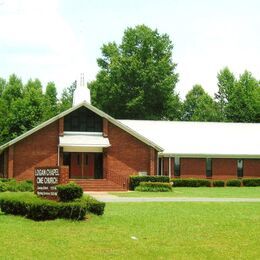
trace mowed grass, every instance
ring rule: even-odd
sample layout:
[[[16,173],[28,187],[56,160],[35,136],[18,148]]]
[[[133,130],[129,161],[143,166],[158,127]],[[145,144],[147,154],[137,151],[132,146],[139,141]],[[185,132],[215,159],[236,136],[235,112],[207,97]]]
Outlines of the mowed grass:
[[[75,222],[60,220],[41,222],[36,222],[20,217],[0,214],[0,240],[1,246],[0,259],[260,259],[260,248],[259,244],[260,230],[260,203],[185,203],[107,203],[105,214],[100,217],[91,215],[87,221]]]
[[[181,188],[183,187],[175,187],[172,192],[139,192],[135,191],[131,192],[117,192],[109,193],[121,197],[197,197],[218,198],[260,198],[260,187],[213,187],[215,188],[201,187],[193,188],[187,187]]]

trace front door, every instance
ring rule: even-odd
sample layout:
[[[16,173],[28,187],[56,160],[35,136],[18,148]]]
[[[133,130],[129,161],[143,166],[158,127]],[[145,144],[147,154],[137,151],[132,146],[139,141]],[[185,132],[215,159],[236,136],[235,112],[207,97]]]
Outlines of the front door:
[[[77,153],[72,152],[71,155],[70,174],[70,178],[81,179],[93,179],[95,178],[94,173],[95,161],[95,157],[93,153]]]

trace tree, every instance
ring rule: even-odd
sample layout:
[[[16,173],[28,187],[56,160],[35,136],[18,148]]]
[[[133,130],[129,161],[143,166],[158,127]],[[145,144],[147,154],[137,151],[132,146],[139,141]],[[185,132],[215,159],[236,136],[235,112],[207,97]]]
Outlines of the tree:
[[[219,121],[220,119],[220,112],[218,108],[217,104],[204,90],[201,85],[195,85],[188,93],[185,100],[183,104],[183,120],[188,121]]]
[[[216,99],[219,105],[221,111],[222,119],[222,120],[227,121],[228,115],[227,108],[227,104],[230,102],[231,96],[233,92],[235,87],[236,81],[234,74],[232,73],[231,72],[228,67],[225,67],[224,69],[219,72],[217,76],[218,82],[218,91],[215,95],[215,99]]]
[[[259,122],[259,91],[260,85],[258,81],[254,78],[250,72],[246,71],[241,75],[240,75],[239,79],[234,86],[232,91],[230,95],[229,101],[226,105],[226,116],[229,121],[236,122]]]
[[[89,84],[92,98],[92,103],[100,109],[117,118],[151,119],[178,118],[180,111],[180,103],[179,98],[175,93],[175,86],[179,76],[174,72],[176,65],[172,60],[172,53],[173,45],[167,34],[159,34],[157,30],[153,30],[144,25],[140,25],[133,28],[128,28],[125,32],[121,44],[112,43],[104,44],[101,49],[102,53],[102,57],[97,60],[100,70],[95,80]]]
[[[58,114],[58,107],[57,100],[58,102],[57,95],[57,90],[54,82],[49,82],[46,87],[46,89],[44,97],[44,112],[43,119],[44,121],[53,117]]]
[[[71,85],[63,90],[61,97],[60,102],[58,107],[59,113],[68,109],[71,107],[72,107],[73,101],[73,95],[77,85],[77,81],[74,81]]]
[[[6,87],[6,81],[2,78],[0,78],[0,99]]]
[[[1,107],[4,107],[0,111],[1,114],[3,114],[4,120],[0,121],[1,128],[0,139],[0,143],[8,141],[16,137],[34,127],[39,124],[42,120],[43,112],[43,100],[42,87],[41,83],[38,79],[34,80],[29,80],[24,87],[22,83],[14,74],[10,78],[3,95]]]

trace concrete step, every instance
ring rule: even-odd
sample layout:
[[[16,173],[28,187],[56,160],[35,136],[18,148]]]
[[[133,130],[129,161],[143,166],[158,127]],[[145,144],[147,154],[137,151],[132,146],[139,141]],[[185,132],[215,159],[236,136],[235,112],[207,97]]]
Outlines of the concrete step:
[[[84,191],[124,191],[125,189],[119,185],[109,180],[105,179],[70,179],[70,181],[72,181],[76,183],[82,187]]]

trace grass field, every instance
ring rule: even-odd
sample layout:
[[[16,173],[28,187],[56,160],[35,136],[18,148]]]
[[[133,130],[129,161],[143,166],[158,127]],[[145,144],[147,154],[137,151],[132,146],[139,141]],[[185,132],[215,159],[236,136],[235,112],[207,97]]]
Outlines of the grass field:
[[[107,203],[105,214],[101,217],[91,215],[88,220],[81,222],[75,222],[60,220],[41,222],[36,222],[20,217],[0,214],[0,259],[126,259],[249,259],[260,259],[260,248],[259,244],[260,230],[260,203],[186,203]]]
[[[211,188],[203,187],[193,188],[187,187],[189,188],[183,188],[179,187],[177,188],[173,188],[173,192],[139,192],[135,191],[131,192],[119,192],[109,193],[121,197],[198,197],[219,198],[260,198],[260,187],[243,187],[237,188],[239,187]]]

